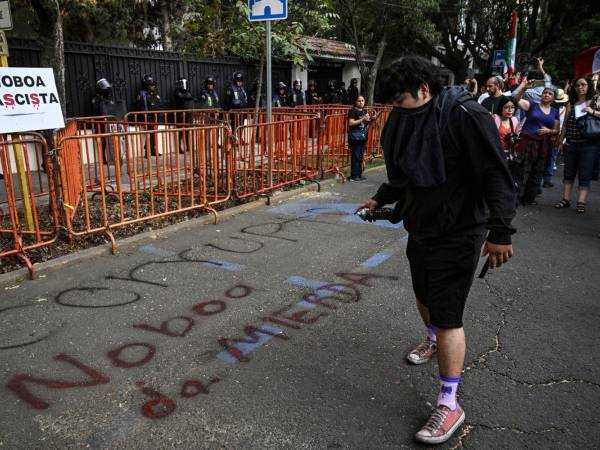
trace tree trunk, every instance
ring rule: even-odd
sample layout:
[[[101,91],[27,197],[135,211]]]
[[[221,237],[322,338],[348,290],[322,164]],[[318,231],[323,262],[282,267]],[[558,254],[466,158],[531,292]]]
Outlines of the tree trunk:
[[[161,15],[161,37],[163,45],[163,50],[168,51],[172,51],[173,49],[172,37],[170,36],[171,26],[171,18],[169,12],[169,5],[167,1],[163,0],[161,3],[161,7],[160,11]]]
[[[64,50],[63,21],[58,0],[32,0],[32,5],[39,19],[40,32],[38,37],[42,50],[40,59],[41,67],[49,67],[53,68],[57,89],[59,96],[62,110],[64,116],[66,114],[65,81],[65,65]]]
[[[533,0],[531,14],[528,19],[528,24],[527,22],[528,29],[527,36],[525,44],[525,50],[530,52],[533,46],[537,33],[537,20],[539,12],[540,4],[540,0]]]
[[[369,72],[368,78],[367,95],[367,99],[366,104],[371,105],[373,104],[374,97],[375,87],[378,71],[381,65],[383,58],[384,53],[387,45],[387,37],[385,32],[378,46],[376,57],[372,67]]]

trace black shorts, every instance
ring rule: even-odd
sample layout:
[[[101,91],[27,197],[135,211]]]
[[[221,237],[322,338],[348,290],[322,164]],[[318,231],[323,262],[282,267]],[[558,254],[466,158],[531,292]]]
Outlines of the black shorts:
[[[436,327],[445,329],[462,327],[462,321],[463,311],[480,257],[481,248],[486,235],[480,235],[460,235],[424,240],[419,240],[409,237],[407,248],[407,255],[410,265],[413,288],[418,301],[429,309],[431,323]]]

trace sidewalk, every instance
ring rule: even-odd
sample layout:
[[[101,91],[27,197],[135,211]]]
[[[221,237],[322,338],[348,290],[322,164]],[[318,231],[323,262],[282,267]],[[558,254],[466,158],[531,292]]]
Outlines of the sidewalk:
[[[385,178],[384,169],[367,172],[368,182],[337,184],[228,218],[218,225],[192,226],[122,249],[118,255],[97,256],[41,275],[39,279],[0,288],[0,379],[4,409],[0,429],[0,448],[15,449],[201,449],[377,449],[422,448],[411,437],[426,420],[437,393],[437,363],[414,367],[404,363],[405,352],[424,335],[414,303],[405,251],[406,231],[388,223],[366,224],[350,212],[373,193]],[[519,209],[514,260],[474,283],[465,315],[469,354],[460,396],[468,419],[459,434],[441,448],[588,448],[600,445],[594,414],[600,395],[598,284],[600,261],[600,195],[591,191],[585,215],[551,207],[560,197],[559,187],[544,191],[538,206]]]

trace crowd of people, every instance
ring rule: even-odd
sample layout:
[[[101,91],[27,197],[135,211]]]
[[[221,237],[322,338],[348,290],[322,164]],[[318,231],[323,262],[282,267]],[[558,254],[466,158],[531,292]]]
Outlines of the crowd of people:
[[[576,178],[578,184],[575,211],[584,214],[587,194],[593,180],[598,181],[600,174],[600,141],[586,135],[585,126],[587,120],[600,117],[598,74],[590,78],[580,77],[566,81],[560,86],[554,83],[551,77],[544,70],[544,60],[538,57],[536,69],[527,73],[502,76],[490,76],[485,85],[485,92],[478,92],[476,82],[471,79],[465,80],[465,86],[478,100],[481,105],[493,115],[509,167],[517,188],[519,202],[523,205],[536,204],[536,197],[542,194],[543,188],[553,187],[553,179],[560,156],[564,165],[562,198],[555,204],[555,208],[569,208],[572,202],[573,188]]]

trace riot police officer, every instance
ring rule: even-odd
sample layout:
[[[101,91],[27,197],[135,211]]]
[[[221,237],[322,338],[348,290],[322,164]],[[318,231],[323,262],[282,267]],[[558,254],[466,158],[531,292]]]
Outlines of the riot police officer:
[[[348,98],[349,104],[354,105],[357,99],[360,94],[360,92],[358,88],[358,79],[356,78],[352,78],[351,81],[350,86],[348,89]]]
[[[182,77],[177,80],[176,84],[176,88],[174,93],[175,103],[175,109],[179,110],[183,110],[194,109],[194,104],[195,100],[193,96],[188,89],[188,80]]]
[[[210,75],[204,81],[204,88],[201,92],[200,99],[200,108],[208,109],[220,108],[220,102],[218,94],[215,88],[216,82],[214,76]]]
[[[115,100],[113,97],[113,91],[111,83],[105,78],[101,78],[96,83],[95,87],[96,93],[92,100],[92,106],[95,115],[102,116],[113,116],[123,121],[126,110],[125,104],[123,100]]]
[[[152,75],[147,74],[142,77],[142,88],[137,96],[138,108],[141,111],[154,111],[162,109],[161,100],[160,96],[159,96],[156,83]]]
[[[328,88],[324,96],[324,103],[327,104],[336,104],[340,103],[340,99],[336,88],[336,84],[335,80],[330,80],[328,83]]]
[[[338,93],[340,100],[341,103],[346,105],[349,104],[349,99],[348,92],[346,88],[345,83],[344,81],[340,81],[339,86]]]
[[[125,104],[123,100],[116,101],[113,97],[113,91],[111,83],[105,78],[101,78],[96,83],[95,87],[96,93],[92,100],[92,104],[95,115],[102,116],[112,116],[123,121],[126,111]],[[118,138],[104,138],[100,139],[100,143],[105,163],[112,164],[117,160],[121,163],[125,152],[125,146],[124,137]],[[99,121],[95,126],[97,127],[96,132],[100,133],[119,132],[123,132],[123,125],[117,122],[108,120],[106,121]]]
[[[289,97],[286,84],[282,82],[279,82],[276,87],[275,93],[272,98],[273,102],[272,107],[285,107],[289,106]]]
[[[319,94],[317,90],[317,83],[313,80],[309,80],[308,83],[307,90],[305,91],[306,105],[314,105],[323,103],[323,99]]]
[[[142,79],[142,88],[137,97],[138,109],[141,111],[157,111],[162,109],[161,99],[158,93],[156,83],[152,75],[145,74]],[[136,121],[145,122],[148,130],[156,130],[158,121],[155,117],[140,115],[140,117],[136,117]],[[145,144],[145,148],[154,156],[157,152],[156,139],[155,133],[149,133],[149,140],[148,138]]]
[[[242,73],[238,71],[235,71],[232,77],[232,84],[228,88],[226,94],[226,100],[225,105],[226,109],[240,109],[248,107],[248,99],[246,91],[244,87],[244,78]]]
[[[290,106],[296,107],[297,106],[302,106],[306,105],[306,97],[304,92],[302,89],[302,83],[300,79],[294,80],[290,98]]]
[[[192,112],[188,112],[184,110],[191,110],[195,108],[195,99],[188,89],[188,79],[182,77],[177,80],[174,96],[175,100],[175,109],[180,111],[174,113],[172,119],[178,128],[192,123]],[[179,152],[184,153],[186,149],[186,145],[185,132],[179,132]]]

